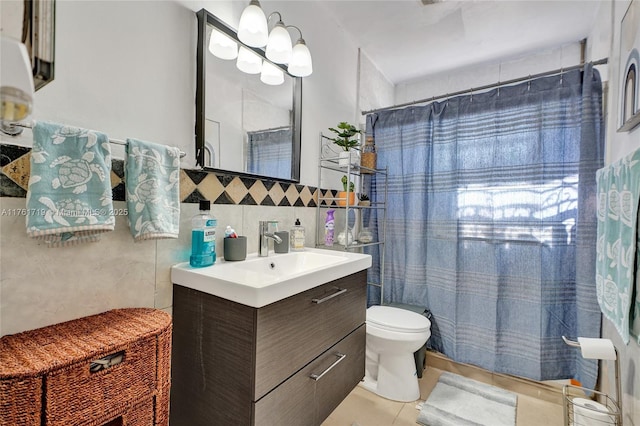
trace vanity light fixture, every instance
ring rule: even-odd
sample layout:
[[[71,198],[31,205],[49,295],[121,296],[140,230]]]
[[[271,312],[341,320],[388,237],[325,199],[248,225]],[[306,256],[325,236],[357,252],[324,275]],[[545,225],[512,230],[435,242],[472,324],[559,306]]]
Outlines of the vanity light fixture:
[[[2,35],[0,41],[0,113],[1,132],[14,136],[22,133],[22,128],[15,126],[14,123],[24,120],[31,114],[35,91],[30,59],[26,48],[24,44],[12,38]]]
[[[240,19],[238,31],[238,37],[241,42],[252,47],[263,47],[267,45],[268,39],[268,27],[267,20],[258,0],[251,0],[250,4],[243,11]]]
[[[228,60],[232,60],[237,58],[238,54],[238,47],[237,43],[225,34],[221,32],[214,29],[211,34],[209,45],[209,51],[215,56],[221,59]]]
[[[246,47],[241,46],[239,50],[236,65],[238,69],[248,74],[257,74],[261,73],[262,69],[262,59]]]
[[[300,36],[292,50],[292,54],[291,59],[288,65],[288,72],[293,75],[299,77],[306,77],[312,74],[313,70],[312,65],[312,61],[310,52],[302,36],[301,30],[297,27],[289,24],[286,28],[295,28],[300,34]]]
[[[260,80],[264,83],[268,85],[279,85],[284,83],[284,72],[278,67],[274,65],[267,61],[263,61]]]
[[[271,17],[276,14],[278,15],[278,21],[269,34],[268,41],[266,47],[266,57],[273,62],[279,64],[287,64],[290,60],[292,52],[292,45],[291,38],[282,20],[281,14],[277,11],[270,14],[267,23]]]

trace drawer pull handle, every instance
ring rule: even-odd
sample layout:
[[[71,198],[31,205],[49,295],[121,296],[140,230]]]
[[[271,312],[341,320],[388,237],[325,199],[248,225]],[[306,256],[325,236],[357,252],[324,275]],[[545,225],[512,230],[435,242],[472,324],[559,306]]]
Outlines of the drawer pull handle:
[[[91,361],[90,366],[90,372],[93,373],[112,367],[121,363],[124,361],[124,351],[121,351],[108,355],[100,359],[95,360]]]
[[[320,379],[326,374],[343,360],[345,359],[347,355],[337,352],[334,355],[338,357],[338,359],[328,367],[328,368],[318,375],[316,374],[312,374],[311,373],[310,378],[316,381]]]
[[[341,289],[337,288],[338,291],[330,295],[320,299],[316,298],[312,299],[312,303],[319,304],[329,300],[342,294],[347,292],[348,289],[344,288],[345,289]]]

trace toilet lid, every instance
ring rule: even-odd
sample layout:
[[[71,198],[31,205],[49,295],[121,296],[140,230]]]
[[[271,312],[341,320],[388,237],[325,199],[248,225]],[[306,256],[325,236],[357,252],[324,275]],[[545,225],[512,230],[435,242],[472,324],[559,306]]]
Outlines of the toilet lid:
[[[431,323],[427,318],[417,313],[403,309],[386,306],[372,306],[367,309],[366,318],[366,322],[380,328],[393,331],[406,332],[422,332],[430,329]]]

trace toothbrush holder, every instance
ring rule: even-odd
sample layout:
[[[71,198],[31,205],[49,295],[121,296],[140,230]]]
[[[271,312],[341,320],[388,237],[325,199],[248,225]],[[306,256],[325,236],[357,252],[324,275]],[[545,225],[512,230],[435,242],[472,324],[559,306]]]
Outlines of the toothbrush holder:
[[[224,248],[224,257],[225,261],[241,261],[246,259],[247,249],[247,240],[246,236],[239,236],[236,238],[225,237],[223,242]]]

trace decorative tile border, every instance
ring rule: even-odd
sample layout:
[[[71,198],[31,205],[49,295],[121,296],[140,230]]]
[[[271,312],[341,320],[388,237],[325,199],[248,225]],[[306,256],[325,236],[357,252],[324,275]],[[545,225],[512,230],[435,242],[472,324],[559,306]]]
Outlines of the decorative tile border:
[[[335,201],[326,201],[321,198],[335,198],[338,191],[324,190],[309,186],[240,176],[232,174],[217,173],[198,170],[180,169],[180,198],[183,203],[198,203],[200,199],[209,200],[214,204],[275,206],[317,207],[319,192],[321,199],[321,205],[335,205]],[[26,197],[30,170],[30,148],[0,143],[0,196],[17,197]],[[124,160],[112,159],[111,185],[114,201],[125,201],[126,194],[124,182]]]

